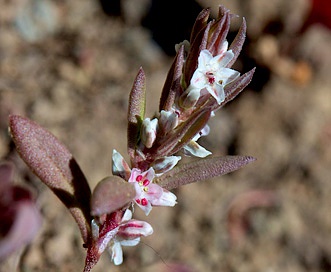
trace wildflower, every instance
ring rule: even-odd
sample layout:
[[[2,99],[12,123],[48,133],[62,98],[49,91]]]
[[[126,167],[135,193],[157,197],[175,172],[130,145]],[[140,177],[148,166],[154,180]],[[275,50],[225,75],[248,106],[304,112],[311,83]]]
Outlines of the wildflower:
[[[132,220],[132,213],[128,208],[123,216],[122,221],[118,229],[117,233],[111,243],[109,249],[111,252],[111,258],[115,265],[120,265],[123,261],[123,257],[122,246],[133,246],[137,245],[140,241],[140,236],[147,236],[153,234],[153,229],[150,224],[146,222],[137,220]]]
[[[132,182],[135,186],[136,192],[135,203],[144,211],[147,216],[152,209],[152,206],[175,206],[177,197],[172,193],[164,189],[160,186],[152,182],[155,176],[155,171],[151,166],[147,171],[143,172],[137,168],[133,168],[131,172],[131,176],[128,182]]]
[[[192,100],[196,102],[199,99],[201,91],[206,90],[211,96],[215,98],[218,104],[221,104],[225,99],[224,86],[233,81],[239,77],[240,73],[232,69],[226,67],[234,56],[232,50],[227,51],[228,44],[225,40],[219,55],[214,56],[206,49],[201,51],[198,60],[198,67],[194,73],[190,81],[190,84],[184,95],[185,99],[183,103],[184,108],[186,104],[192,104]],[[190,103],[187,101],[191,101]]]
[[[192,139],[183,149],[185,155],[188,156],[194,156],[202,158],[207,157],[207,156],[212,154],[213,153],[209,151],[197,143],[197,141],[200,137],[205,136],[209,134],[210,128],[207,124],[200,132],[195,135]]]
[[[143,143],[147,148],[151,148],[156,138],[156,134],[158,123],[158,119],[155,118],[151,120],[150,118],[146,118],[142,123],[141,134],[141,139]]]

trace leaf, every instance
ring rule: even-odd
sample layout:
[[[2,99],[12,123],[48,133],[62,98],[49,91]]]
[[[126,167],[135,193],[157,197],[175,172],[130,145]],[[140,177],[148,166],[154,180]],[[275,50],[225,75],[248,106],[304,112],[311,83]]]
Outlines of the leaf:
[[[134,157],[136,145],[139,137],[139,131],[140,125],[145,115],[146,91],[146,81],[145,74],[142,68],[140,68],[135,80],[129,97],[128,118],[128,152],[132,163],[134,161]]]
[[[10,185],[12,181],[14,174],[14,167],[13,163],[9,162],[2,162],[4,163],[0,163],[0,193],[3,187],[4,188]]]
[[[162,91],[160,101],[159,107],[159,111],[163,110],[170,111],[174,103],[176,96],[180,96],[181,95],[180,90],[181,92],[181,79],[184,61],[184,45],[182,45],[178,51],[172,66],[169,71]]]
[[[190,43],[193,43],[194,40],[198,34],[202,29],[206,27],[207,23],[210,13],[210,8],[206,8],[202,10],[198,15],[192,29],[190,39]]]
[[[9,255],[18,250],[25,245],[31,242],[36,235],[40,228],[42,224],[41,216],[38,210],[33,202],[29,201],[20,201],[16,203],[12,203],[15,210],[15,214],[13,214],[12,223],[8,232],[3,236],[3,233],[1,233],[0,246],[0,262],[1,262],[7,259]]]
[[[34,122],[26,118],[15,115],[11,115],[9,121],[10,131],[18,152],[21,157],[30,168],[57,196],[69,210],[79,226],[84,243],[88,242],[90,234],[90,225],[91,219],[89,203],[90,203],[91,192],[87,181],[79,166],[67,148],[52,134]]]
[[[246,31],[247,25],[246,27],[246,22],[245,18],[243,18],[243,22],[235,38],[231,44],[229,48],[234,54],[234,56],[230,62],[228,63],[227,67],[231,67],[234,64],[238,57],[242,49],[246,36]]]
[[[201,181],[226,174],[234,171],[255,160],[255,158],[248,156],[228,156],[224,157],[216,157],[212,158],[200,159],[194,162],[182,165],[177,167],[157,178],[155,182],[165,189],[170,190],[178,187],[184,185],[199,181]]]
[[[225,10],[223,15],[214,23],[212,24],[210,32],[211,34],[208,40],[207,50],[208,49],[215,57],[215,55],[219,55],[219,48],[223,46],[222,45],[225,40],[227,35],[230,28],[230,19],[229,10]]]
[[[200,54],[201,50],[202,50],[206,49],[209,33],[211,25],[210,21],[197,35],[191,44],[189,52],[185,63],[184,70],[184,80],[187,86],[191,85],[190,84],[190,81],[194,73],[198,66],[198,58]]]
[[[120,178],[116,176],[112,176],[104,179],[98,183],[92,194],[91,203],[91,214],[94,216],[100,216],[104,214],[109,214],[123,207],[132,201],[136,194],[133,184],[127,182]]]
[[[208,121],[210,117],[210,110],[202,109],[192,114],[190,118],[177,127],[174,131],[157,149],[157,156],[159,157],[168,156],[173,154],[177,152],[191,140],[195,135],[201,131]]]

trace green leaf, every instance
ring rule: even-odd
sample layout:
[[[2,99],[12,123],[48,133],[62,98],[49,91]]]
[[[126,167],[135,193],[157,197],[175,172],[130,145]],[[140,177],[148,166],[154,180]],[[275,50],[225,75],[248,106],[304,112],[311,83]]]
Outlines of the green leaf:
[[[91,219],[89,203],[90,203],[91,192],[87,181],[79,166],[67,148],[51,133],[34,122],[26,118],[12,114],[9,119],[9,123],[10,131],[18,152],[21,157],[30,168],[57,196],[69,210],[79,226],[84,242],[87,244],[90,236],[90,225]]]
[[[225,157],[219,157],[200,159],[194,162],[175,167],[175,168],[159,177],[156,179],[156,183],[162,187],[169,190],[176,188],[183,185],[189,184],[195,182],[201,181],[226,174],[234,171],[255,160],[255,158],[248,156],[227,156]]]

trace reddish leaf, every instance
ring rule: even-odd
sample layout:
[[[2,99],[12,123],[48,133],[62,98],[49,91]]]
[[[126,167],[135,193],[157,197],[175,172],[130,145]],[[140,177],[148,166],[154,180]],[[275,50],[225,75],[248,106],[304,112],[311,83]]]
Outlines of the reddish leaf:
[[[228,156],[224,157],[220,157],[201,159],[197,161],[179,166],[166,173],[159,177],[156,181],[159,185],[166,189],[170,190],[178,187],[184,185],[199,181],[201,181],[226,174],[234,171],[255,160],[255,158],[248,156]]]
[[[140,68],[135,80],[129,97],[128,118],[128,151],[132,163],[134,160],[135,150],[137,142],[139,135],[139,131],[140,125],[144,117],[145,113],[146,91],[146,83],[145,74],[142,68]]]
[[[201,131],[208,121],[210,117],[210,111],[203,108],[202,110],[195,112],[188,120],[177,127],[171,135],[157,148],[157,157],[169,156],[177,152],[191,140],[195,135]]]
[[[175,59],[172,66],[169,71],[162,91],[160,100],[159,111],[164,110],[170,111],[174,103],[176,96],[180,96],[181,86],[181,79],[184,61],[184,45],[182,45],[178,51]]]
[[[104,214],[109,214],[123,207],[132,201],[136,194],[135,188],[132,183],[129,183],[120,178],[116,176],[112,176],[104,179],[98,183],[92,194],[91,203],[91,214],[94,216],[100,216]]]
[[[89,206],[91,194],[89,186],[85,177],[76,161],[66,147],[52,134],[34,122],[26,118],[15,115],[11,115],[9,121],[10,131],[17,148],[17,150],[21,157],[31,169],[58,197],[65,205],[69,209],[79,226],[84,242],[88,242],[90,231],[90,223],[91,219]]]
[[[234,56],[232,60],[228,63],[227,67],[231,67],[234,64],[238,57],[240,53],[246,37],[246,22],[245,18],[243,18],[243,22],[235,38],[231,44],[229,48],[234,54]]]

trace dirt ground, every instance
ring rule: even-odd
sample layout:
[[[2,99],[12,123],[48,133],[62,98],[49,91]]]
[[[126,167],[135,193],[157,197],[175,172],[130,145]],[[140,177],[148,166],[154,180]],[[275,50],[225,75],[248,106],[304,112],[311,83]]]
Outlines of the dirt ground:
[[[243,74],[256,65],[257,70],[252,82],[240,96],[220,110],[210,121],[211,133],[200,142],[215,155],[250,155],[256,157],[257,161],[234,173],[208,181],[185,186],[175,190],[179,203],[173,208],[155,208],[147,218],[137,209],[134,217],[150,222],[155,232],[134,248],[124,247],[124,263],[116,268],[105,253],[93,272],[110,271],[173,271],[171,264],[184,264],[187,268],[177,271],[300,272],[331,271],[331,88],[330,66],[331,31],[325,25],[309,22],[310,1],[306,0],[238,0],[200,1],[194,5],[193,1],[164,1],[165,7],[159,15],[156,8],[147,16],[151,2],[147,0],[122,1],[120,9],[116,8],[117,1],[44,1],[40,0],[10,1],[2,0],[0,15],[0,158],[13,160],[17,167],[16,182],[28,184],[35,193],[44,221],[38,236],[22,254],[20,271],[83,271],[85,255],[78,229],[70,215],[52,193],[35,177],[30,173],[15,152],[7,130],[7,117],[9,113],[19,114],[30,118],[48,129],[66,144],[81,166],[92,188],[104,177],[111,174],[111,153],[114,148],[126,157],[126,124],[127,98],[137,71],[141,65],[147,76],[147,113],[150,117],[157,108],[160,93],[174,53],[165,43],[177,38],[187,38],[188,24],[197,13],[193,7],[211,7],[215,15],[219,4],[223,4],[239,17],[234,19],[229,39],[231,40],[244,15],[248,24],[248,37],[242,54],[234,67]],[[10,260],[0,270],[10,272]]]

